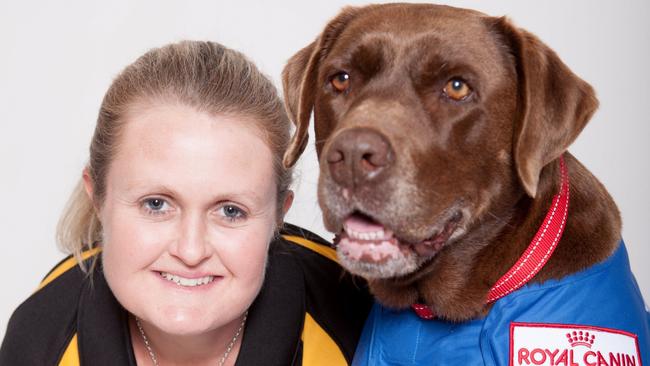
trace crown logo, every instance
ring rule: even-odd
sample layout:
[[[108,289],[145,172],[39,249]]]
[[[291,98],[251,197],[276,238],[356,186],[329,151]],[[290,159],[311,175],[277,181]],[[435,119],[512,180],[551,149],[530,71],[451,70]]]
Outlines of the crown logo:
[[[589,333],[589,332],[578,331],[574,331],[566,334],[567,340],[572,347],[580,346],[584,346],[590,348],[594,343],[595,339],[595,335]]]

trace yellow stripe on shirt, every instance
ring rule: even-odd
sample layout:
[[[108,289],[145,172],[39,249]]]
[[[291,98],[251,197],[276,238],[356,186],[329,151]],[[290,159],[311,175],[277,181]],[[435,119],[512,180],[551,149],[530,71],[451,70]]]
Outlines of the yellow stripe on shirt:
[[[337,255],[335,250],[329,247],[316,243],[305,238],[304,237],[288,235],[282,235],[287,240],[300,245],[318,253],[338,263]]]
[[[303,332],[301,338],[303,342],[303,366],[349,366],[340,349],[334,341],[320,326],[312,317],[309,313],[305,313]]]
[[[70,257],[54,269],[50,273],[39,285],[37,291],[41,289],[58,277],[70,269],[77,265],[76,257]],[[82,260],[86,260],[90,257],[95,255],[101,251],[101,247],[95,247],[95,248],[82,252],[81,255]]]
[[[74,335],[67,347],[58,365],[59,366],[79,366],[80,364],[79,359],[77,339],[77,334]]]

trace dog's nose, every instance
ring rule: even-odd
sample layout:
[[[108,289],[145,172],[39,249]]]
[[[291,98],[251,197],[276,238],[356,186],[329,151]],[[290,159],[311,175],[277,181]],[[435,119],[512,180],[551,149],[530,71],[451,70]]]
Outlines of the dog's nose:
[[[326,154],[326,159],[331,175],[335,182],[344,187],[351,188],[361,184],[371,183],[377,183],[385,178],[385,173],[391,165],[394,159],[394,152],[389,142],[383,135],[376,131],[363,128],[354,128],[338,134]]]

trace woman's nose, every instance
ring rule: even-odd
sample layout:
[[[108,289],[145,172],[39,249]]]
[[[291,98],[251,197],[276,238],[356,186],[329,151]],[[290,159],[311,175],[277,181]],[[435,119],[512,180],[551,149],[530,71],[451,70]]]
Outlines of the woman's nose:
[[[208,241],[206,237],[207,231],[206,223],[204,217],[198,213],[189,213],[182,216],[180,227],[180,232],[170,250],[171,254],[176,257],[188,266],[195,266],[199,264],[208,257],[210,253]]]

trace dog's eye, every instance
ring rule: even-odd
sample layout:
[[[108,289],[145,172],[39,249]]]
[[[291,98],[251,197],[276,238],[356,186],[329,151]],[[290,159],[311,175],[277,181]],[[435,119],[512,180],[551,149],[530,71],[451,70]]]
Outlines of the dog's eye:
[[[471,92],[471,90],[467,83],[461,79],[457,78],[452,78],[454,79],[449,80],[444,88],[444,93],[450,98],[457,101],[463,100],[468,97]]]
[[[333,77],[331,81],[331,84],[334,89],[339,92],[344,92],[349,88],[350,84],[350,76],[348,73],[344,72],[340,72]]]

